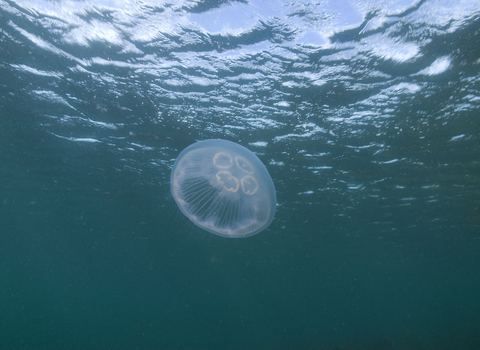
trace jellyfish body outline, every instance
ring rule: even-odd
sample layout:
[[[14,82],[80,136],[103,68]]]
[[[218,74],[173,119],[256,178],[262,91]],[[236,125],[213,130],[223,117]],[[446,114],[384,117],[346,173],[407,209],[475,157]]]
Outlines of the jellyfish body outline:
[[[172,170],[170,182],[172,195],[181,211],[186,216],[196,225],[216,235],[233,238],[248,237],[256,234],[268,227],[273,219],[276,207],[276,196],[274,184],[265,166],[256,155],[243,146],[230,141],[218,139],[211,139],[194,143],[182,151],[176,160]]]

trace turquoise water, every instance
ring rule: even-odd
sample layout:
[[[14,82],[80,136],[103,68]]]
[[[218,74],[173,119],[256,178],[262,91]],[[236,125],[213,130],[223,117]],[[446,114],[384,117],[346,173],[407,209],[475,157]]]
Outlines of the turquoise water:
[[[0,179],[0,349],[480,349],[479,265],[480,261],[480,41],[479,2],[422,1],[372,2],[241,2],[227,1],[119,2],[0,1]],[[182,215],[170,194],[170,172],[179,153],[193,142],[213,138],[227,139],[249,148],[266,166],[275,184],[278,205],[273,223],[259,234],[243,239],[228,239],[201,230]]]

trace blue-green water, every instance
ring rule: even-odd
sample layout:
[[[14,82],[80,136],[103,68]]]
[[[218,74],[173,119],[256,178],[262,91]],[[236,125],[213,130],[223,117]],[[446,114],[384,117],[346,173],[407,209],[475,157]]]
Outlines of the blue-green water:
[[[130,2],[0,1],[0,204],[0,349],[480,349],[480,36],[480,1],[307,2],[157,1]],[[239,143],[257,154],[275,181],[278,204],[274,221],[266,230],[247,239],[228,239],[200,230],[181,214],[170,195],[170,171],[180,151],[195,141],[219,137]]]

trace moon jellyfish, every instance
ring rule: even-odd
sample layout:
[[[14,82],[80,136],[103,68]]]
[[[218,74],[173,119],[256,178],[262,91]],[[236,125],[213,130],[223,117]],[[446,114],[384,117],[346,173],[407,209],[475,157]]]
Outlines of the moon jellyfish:
[[[179,208],[194,224],[207,231],[224,237],[237,238],[255,235],[269,226],[274,217],[276,206],[276,194],[273,182],[266,168],[257,156],[246,148],[233,142],[217,139],[212,139],[194,143],[182,151],[176,160],[173,167],[170,180],[171,192]]]

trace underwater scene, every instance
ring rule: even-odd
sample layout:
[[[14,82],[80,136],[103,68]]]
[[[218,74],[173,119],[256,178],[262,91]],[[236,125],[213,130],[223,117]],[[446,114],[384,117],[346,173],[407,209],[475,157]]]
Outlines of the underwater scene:
[[[100,349],[417,350],[480,350],[480,0],[95,0],[0,0],[0,349]]]

